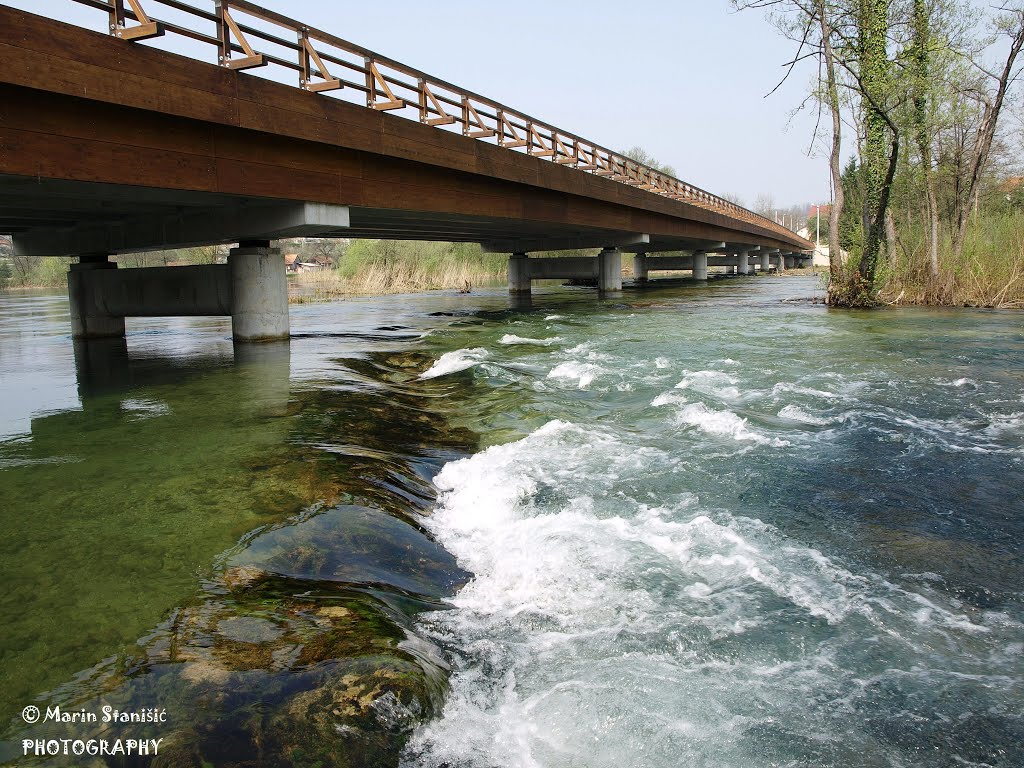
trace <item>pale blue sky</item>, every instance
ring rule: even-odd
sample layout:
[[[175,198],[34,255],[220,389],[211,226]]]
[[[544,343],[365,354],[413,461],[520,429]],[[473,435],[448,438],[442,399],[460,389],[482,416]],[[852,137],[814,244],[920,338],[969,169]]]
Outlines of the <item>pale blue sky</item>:
[[[385,1],[263,0],[264,6],[374,50],[617,150],[639,144],[660,160],[674,165],[680,177],[717,194],[736,193],[749,207],[760,192],[771,193],[779,206],[829,199],[826,159],[806,156],[816,115],[804,112],[791,120],[790,113],[800,103],[812,72],[805,68],[771,98],[763,98],[776,84],[793,49],[756,11],[732,13],[726,0],[639,0],[629,3],[600,0],[521,1],[514,3],[482,3],[477,0]],[[101,29],[107,17],[68,0],[0,0],[5,4],[45,15],[56,14]],[[165,9],[151,0],[142,0],[153,15],[164,18]],[[199,7],[213,8],[212,0],[188,0]],[[213,49],[199,49],[209,58]]]

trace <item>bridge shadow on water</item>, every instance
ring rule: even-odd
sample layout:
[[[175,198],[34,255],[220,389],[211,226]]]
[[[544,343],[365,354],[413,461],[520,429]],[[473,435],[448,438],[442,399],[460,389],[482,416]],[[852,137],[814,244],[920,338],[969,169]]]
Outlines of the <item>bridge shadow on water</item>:
[[[437,610],[468,577],[418,522],[435,500],[430,480],[444,463],[476,449],[476,435],[450,425],[442,397],[453,385],[416,378],[433,360],[401,347],[417,335],[386,327],[392,351],[372,351],[333,360],[330,378],[290,385],[290,344],[237,347],[232,354],[178,357],[130,353],[123,340],[74,345],[81,408],[37,416],[29,434],[0,444],[0,466],[10,513],[4,515],[3,674],[0,715],[9,725],[0,746],[0,764],[65,765],[67,757],[22,757],[22,739],[164,739],[157,758],[117,758],[107,764],[202,765],[393,765],[412,727],[439,709],[446,683],[445,663],[435,648],[412,634],[412,618],[424,610]],[[166,710],[166,723],[52,723],[26,724],[16,714],[27,704],[100,714],[103,705],[123,711]],[[313,333],[292,345],[324,341]]]

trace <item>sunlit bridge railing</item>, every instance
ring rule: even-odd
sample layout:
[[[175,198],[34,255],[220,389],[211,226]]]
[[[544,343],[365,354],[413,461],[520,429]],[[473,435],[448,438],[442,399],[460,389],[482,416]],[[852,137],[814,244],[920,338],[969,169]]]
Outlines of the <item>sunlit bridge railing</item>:
[[[271,66],[292,72],[303,90],[359,102],[368,108],[403,115],[424,124],[520,152],[744,221],[792,240],[791,230],[736,204],[637,161],[488,98],[459,87],[350,42],[244,0],[214,0],[212,11],[178,0],[72,0],[108,14],[110,35],[136,42],[172,34],[216,48],[218,65],[238,71]],[[153,12],[158,5],[167,18],[158,18]]]

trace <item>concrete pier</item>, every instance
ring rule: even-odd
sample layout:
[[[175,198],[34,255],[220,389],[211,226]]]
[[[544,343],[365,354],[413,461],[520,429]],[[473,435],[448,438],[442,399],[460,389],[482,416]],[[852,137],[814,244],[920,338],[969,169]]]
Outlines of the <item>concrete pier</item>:
[[[105,307],[102,299],[93,288],[96,276],[101,272],[116,271],[119,265],[109,261],[107,255],[82,255],[78,263],[69,266],[68,282],[72,335],[74,339],[94,339],[124,337],[125,333],[125,323],[124,316],[112,315]]]
[[[526,253],[513,253],[509,259],[508,270],[508,280],[509,290],[511,294],[529,294],[531,291],[531,279],[530,270],[531,266]]]
[[[706,252],[700,251],[695,251],[692,256],[692,275],[693,279],[706,281],[708,278],[708,261]]]
[[[281,341],[289,338],[289,326],[287,284],[284,263],[279,249],[270,247],[268,241],[241,242],[239,247],[230,251],[228,262],[232,293],[231,310],[233,337],[236,341],[251,342]]]
[[[646,253],[635,253],[633,259],[633,270],[635,282],[640,283],[648,282],[648,259]]]
[[[234,340],[242,342],[281,341],[289,338],[287,283],[281,252],[264,241],[245,242],[231,251],[228,264],[120,269],[104,255],[81,256],[79,263],[71,265],[68,277],[73,339],[82,340],[125,337],[125,317],[163,316],[231,316]]]
[[[749,251],[740,251],[737,256],[737,274],[742,275],[746,275],[750,273],[749,256]]]
[[[785,272],[785,257],[781,254],[777,254],[771,258],[775,261],[776,266],[776,270],[780,273]]]
[[[621,259],[621,251],[617,248],[604,248],[598,256],[598,287],[600,291],[618,291],[622,289]]]
[[[766,251],[762,251],[760,258],[760,270],[765,273],[768,273],[770,270],[770,253]]]

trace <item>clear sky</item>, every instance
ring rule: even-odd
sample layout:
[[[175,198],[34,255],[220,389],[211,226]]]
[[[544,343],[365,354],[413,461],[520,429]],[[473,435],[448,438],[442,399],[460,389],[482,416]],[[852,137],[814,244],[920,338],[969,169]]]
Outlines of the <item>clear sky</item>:
[[[806,67],[772,97],[763,98],[779,81],[794,46],[781,38],[758,11],[731,12],[727,0],[616,0],[519,0],[513,4],[471,0],[377,0],[263,0],[260,4],[494,99],[616,150],[639,144],[660,161],[673,165],[681,178],[718,194],[737,193],[748,207],[759,193],[770,193],[779,207],[829,199],[828,168],[826,158],[806,154],[816,118],[813,110],[790,117],[803,98],[812,72]],[[46,15],[56,14],[100,29],[107,17],[68,0],[0,0],[5,4]],[[165,9],[153,0],[142,3],[156,17],[165,17]],[[189,0],[192,4],[212,9],[213,0]]]

